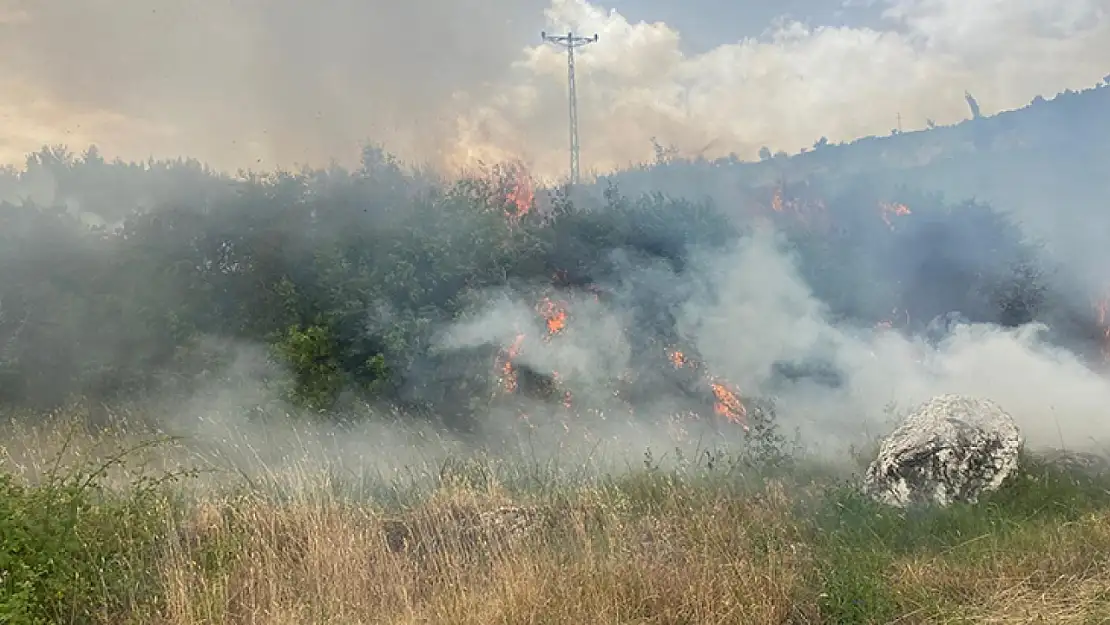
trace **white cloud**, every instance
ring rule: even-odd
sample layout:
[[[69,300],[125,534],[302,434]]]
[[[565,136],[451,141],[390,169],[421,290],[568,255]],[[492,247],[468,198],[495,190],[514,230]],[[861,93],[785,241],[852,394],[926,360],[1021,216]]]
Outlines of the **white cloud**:
[[[1089,86],[1110,72],[1110,0],[887,0],[882,28],[809,26],[785,19],[769,25],[762,37],[729,43],[699,54],[684,54],[680,33],[665,23],[631,22],[621,14],[585,0],[528,0],[384,2],[252,0],[226,5],[130,0],[82,4],[9,0],[0,19],[2,34],[0,156],[9,160],[46,142],[100,143],[106,153],[132,157],[187,154],[226,167],[351,160],[364,139],[378,139],[405,158],[459,164],[521,156],[540,174],[562,175],[566,168],[565,52],[539,40],[539,29],[601,36],[578,56],[583,167],[605,169],[650,158],[652,137],[690,153],[755,155],[761,145],[794,152],[824,135],[834,141],[890,132],[899,114],[906,129],[966,118],[965,89],[973,91],[987,113],[1023,105],[1036,95]]]
[[[927,119],[949,124],[969,116],[963,92],[971,89],[987,113],[1023,106],[1036,95],[1090,86],[1110,71],[1110,23],[1107,0],[892,0],[884,14],[886,29],[809,27],[797,22],[780,22],[759,38],[723,45],[700,55],[682,54],[679,33],[662,23],[632,23],[620,14],[582,0],[554,0],[546,13],[549,31],[600,35],[601,40],[578,54],[580,113],[584,167],[608,168],[650,157],[650,136],[694,154],[709,144],[708,156],[732,152],[753,158],[761,145],[794,152],[823,136],[836,141],[889,132],[900,116],[907,128],[924,127]],[[565,138],[565,52],[539,43],[525,51],[513,81],[551,101],[552,106],[517,108],[512,101],[492,104],[479,115],[499,119],[516,144],[528,146],[529,156],[541,171],[560,171],[566,158],[556,149]],[[509,142],[493,133],[491,143]]]

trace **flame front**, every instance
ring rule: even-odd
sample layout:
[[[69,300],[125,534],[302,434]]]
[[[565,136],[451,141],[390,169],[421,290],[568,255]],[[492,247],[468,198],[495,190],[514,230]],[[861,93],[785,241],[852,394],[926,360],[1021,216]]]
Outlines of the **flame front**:
[[[676,369],[689,368],[699,372],[699,377],[712,393],[714,398],[713,410],[716,415],[730,423],[736,424],[748,431],[747,418],[748,412],[737,390],[724,380],[708,374],[703,364],[690,359],[685,353],[676,349],[668,349],[666,353],[668,360]],[[514,360],[521,354],[526,334],[518,333],[510,346],[502,349],[498,356],[499,384],[501,391],[508,394],[518,391],[518,374]],[[568,316],[566,305],[545,296],[536,306],[537,311],[543,318],[548,332],[543,340],[549,340],[567,328]],[[565,389],[559,392],[561,405],[569,411],[573,410],[573,395]],[[552,380],[558,388],[564,382],[559,371],[552,371]],[[522,413],[521,418],[527,422],[528,416]],[[569,428],[565,420],[562,427]]]
[[[566,308],[562,305],[552,301],[550,298],[546,298],[539,304],[539,312],[544,318],[549,338],[557,334],[565,329],[567,322],[567,315]]]
[[[881,320],[874,325],[875,329],[885,329],[889,330],[894,328],[894,318],[899,317],[901,314],[898,308],[892,309],[890,318]],[[903,311],[907,328],[911,323],[911,318],[908,310]]]
[[[717,380],[712,380],[710,384],[716,399],[714,410],[717,415],[724,418],[730,422],[741,425],[747,429],[746,422],[747,410],[735,392],[728,387],[723,381]]]
[[[729,384],[720,378],[705,375],[705,379],[715,398],[714,410],[715,414],[731,423],[738,424],[747,432],[747,410],[739,396],[738,392],[732,389]],[[696,370],[703,369],[699,364],[691,361],[682,351],[675,349],[670,349],[667,357],[676,369],[690,367]]]

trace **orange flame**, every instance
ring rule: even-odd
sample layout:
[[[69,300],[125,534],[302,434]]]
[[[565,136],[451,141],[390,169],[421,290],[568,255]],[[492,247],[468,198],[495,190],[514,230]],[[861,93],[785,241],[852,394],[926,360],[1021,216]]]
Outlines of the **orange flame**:
[[[828,232],[831,225],[824,200],[806,195],[797,195],[783,182],[775,185],[772,191],[770,202],[770,207],[773,212],[782,215],[789,215],[807,228],[817,228]],[[803,184],[808,187],[808,182]]]
[[[898,203],[894,203],[880,202],[880,213],[881,217],[888,227],[893,230],[894,227],[893,218],[910,215],[912,212],[906,204]]]
[[[518,375],[513,361],[519,356],[526,336],[522,333],[518,333],[510,346],[501,350],[498,359],[497,367],[500,373],[500,386],[505,393],[514,393],[518,387]],[[564,307],[548,298],[544,298],[537,307],[540,314],[544,317],[546,326],[548,331],[547,340],[564,329],[567,321],[567,313]],[[569,402],[569,393],[567,393],[564,403]],[[558,379],[557,371],[554,376]]]
[[[513,361],[519,354],[525,338],[523,334],[518,334],[510,346],[502,351],[501,357],[502,363],[500,367],[501,375],[500,381],[502,389],[507,393],[512,393],[517,389],[518,379]]]
[[[546,298],[539,304],[540,314],[544,317],[546,326],[548,331],[548,337],[555,335],[565,329],[567,321],[567,312],[563,306],[554,302],[550,298]]]
[[[747,429],[746,420],[747,414],[747,410],[736,394],[724,382],[717,380],[709,382],[716,398],[714,409],[715,413],[732,423],[738,424]]]
[[[573,406],[573,396],[570,391],[564,390],[562,394],[562,398],[561,402],[564,408],[570,410]],[[552,375],[554,380],[557,384],[562,382],[562,375],[557,371],[553,371]]]
[[[748,427],[746,422],[747,410],[737,393],[724,380],[706,375],[706,380],[716,399],[714,406],[714,411],[718,416],[725,418],[728,422],[738,424],[747,431]],[[668,358],[676,369],[688,366],[698,370],[700,365],[689,360],[687,356],[681,351],[676,349],[669,349]]]
[[[771,208],[776,212],[783,212],[784,208],[784,203],[782,190],[781,186],[776,186],[771,202]]]
[[[535,192],[533,182],[522,165],[518,165],[507,171],[510,178],[508,182],[508,190],[505,198],[511,210],[509,214],[510,219],[517,220],[531,211],[535,202]]]

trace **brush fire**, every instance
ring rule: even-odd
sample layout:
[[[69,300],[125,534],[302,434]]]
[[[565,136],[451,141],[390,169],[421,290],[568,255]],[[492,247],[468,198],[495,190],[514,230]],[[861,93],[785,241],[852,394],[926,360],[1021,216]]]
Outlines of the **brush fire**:
[[[698,372],[698,389],[713,399],[713,414],[726,422],[738,425],[747,430],[747,410],[737,390],[725,380],[707,373],[704,366],[689,359],[682,351],[667,349],[667,357],[674,370],[687,369]],[[526,334],[518,331],[513,342],[499,351],[496,362],[499,391],[507,395],[521,393],[521,375],[526,369],[516,363],[527,343]],[[548,344],[567,330],[570,319],[568,304],[549,294],[538,299],[534,309],[545,330],[542,341]],[[518,167],[509,172],[516,178],[504,181],[502,188],[506,189],[507,218],[516,221],[532,207],[534,200],[534,190],[523,169]],[[569,411],[575,411],[572,393],[559,387],[564,383],[561,374],[556,371],[547,376],[530,375],[537,377],[547,377],[543,395],[550,397],[558,397],[563,407]],[[552,282],[557,284],[565,281],[566,272],[556,271]],[[587,287],[598,300],[597,287]],[[522,413],[521,418],[527,420],[529,415]]]
[[[518,332],[512,342],[498,351],[496,363],[499,395],[542,395],[545,400],[558,401],[569,416],[596,413],[596,406],[576,405],[575,397],[566,389],[567,382],[557,370],[543,375],[516,363],[523,351],[556,341],[568,331],[573,321],[569,303],[558,299],[550,289],[547,294],[537,298],[534,308],[538,327],[543,329],[535,345],[530,345],[526,333]],[[707,366],[676,347],[668,347],[660,370],[683,371],[692,393],[704,397],[706,417],[712,404],[712,420],[739,426],[747,432],[749,411],[739,390],[726,380],[709,372]],[[805,189],[795,189],[788,193],[785,184],[777,184],[770,189],[769,207],[772,214],[787,218],[814,232],[831,219],[824,201],[818,197],[806,197]],[[535,208],[536,192],[523,167],[513,167],[501,181],[507,219],[517,222]],[[872,321],[874,329],[912,333],[914,326],[910,310],[901,306],[891,309],[889,314]],[[877,215],[891,232],[897,231],[898,220],[914,214],[905,202],[879,201]],[[1110,296],[1097,303],[1098,322],[1102,333],[1103,353],[1110,361]],[[571,288],[565,271],[556,270],[549,289]],[[637,379],[643,380],[642,371],[638,370],[619,375],[617,385],[633,385]],[[684,422],[699,418],[698,409],[674,418]],[[577,284],[577,288],[598,298],[597,286]],[[624,397],[623,391],[617,390],[613,396]],[[631,415],[633,405],[630,400],[627,407]],[[522,375],[527,378],[522,386]]]
[[[518,163],[507,168],[502,172],[503,176],[502,185],[505,195],[507,217],[512,222],[516,222],[532,211],[535,204],[535,188],[532,180],[523,164]]]
[[[686,370],[696,372],[698,382],[697,388],[713,399],[713,414],[725,422],[739,426],[747,432],[748,428],[747,418],[748,412],[737,389],[727,381],[708,372],[704,364],[693,361],[682,351],[671,349],[666,352],[666,359],[674,370]],[[521,392],[519,377],[521,370],[514,361],[521,355],[526,340],[525,335],[520,332],[511,344],[500,351],[498,358],[499,384],[500,392],[507,395]],[[543,338],[546,343],[564,331],[568,318],[565,306],[545,298],[536,309],[544,321],[547,331]],[[572,394],[565,390],[558,390],[553,393],[558,396],[563,407],[569,411],[575,408]],[[550,382],[553,387],[561,386],[563,381],[560,372],[551,372]],[[527,418],[527,414],[521,414],[522,418]]]

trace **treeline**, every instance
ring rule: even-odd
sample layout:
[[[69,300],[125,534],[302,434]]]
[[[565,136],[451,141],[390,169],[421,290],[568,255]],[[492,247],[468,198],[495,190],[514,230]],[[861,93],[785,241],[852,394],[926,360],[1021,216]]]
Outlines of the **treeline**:
[[[1017,228],[987,206],[971,203],[951,205],[934,196],[873,197],[866,189],[847,189],[825,199],[817,189],[779,189],[779,197],[746,212],[655,194],[627,197],[613,187],[572,199],[558,192],[534,202],[512,169],[497,169],[487,176],[447,182],[404,167],[378,150],[367,148],[360,167],[226,177],[192,162],[132,164],[104,162],[94,151],[78,157],[53,148],[31,157],[27,172],[9,171],[0,185],[8,198],[0,207],[0,400],[6,405],[48,407],[78,395],[109,401],[145,393],[183,392],[227,367],[237,345],[255,345],[292,375],[271,380],[286,397],[323,411],[347,397],[370,399],[463,421],[480,409],[498,373],[491,364],[502,345],[446,354],[431,348],[436,330],[474,308],[488,288],[600,294],[601,302],[618,283],[624,291],[620,306],[632,306],[643,323],[629,330],[630,342],[645,354],[681,339],[672,319],[682,302],[676,293],[660,298],[651,285],[620,283],[627,270],[661,263],[678,276],[690,270],[691,254],[722,252],[738,242],[756,217],[773,219],[791,242],[803,275],[839,321],[867,326],[889,320],[908,331],[920,331],[934,316],[957,310],[970,319],[1014,325],[1037,319],[1069,317],[1071,339],[1098,335],[1089,311],[1064,310],[1034,244],[1023,240]],[[32,180],[53,184],[50,198],[19,196]],[[659,359],[644,357],[632,361],[657,368]]]

